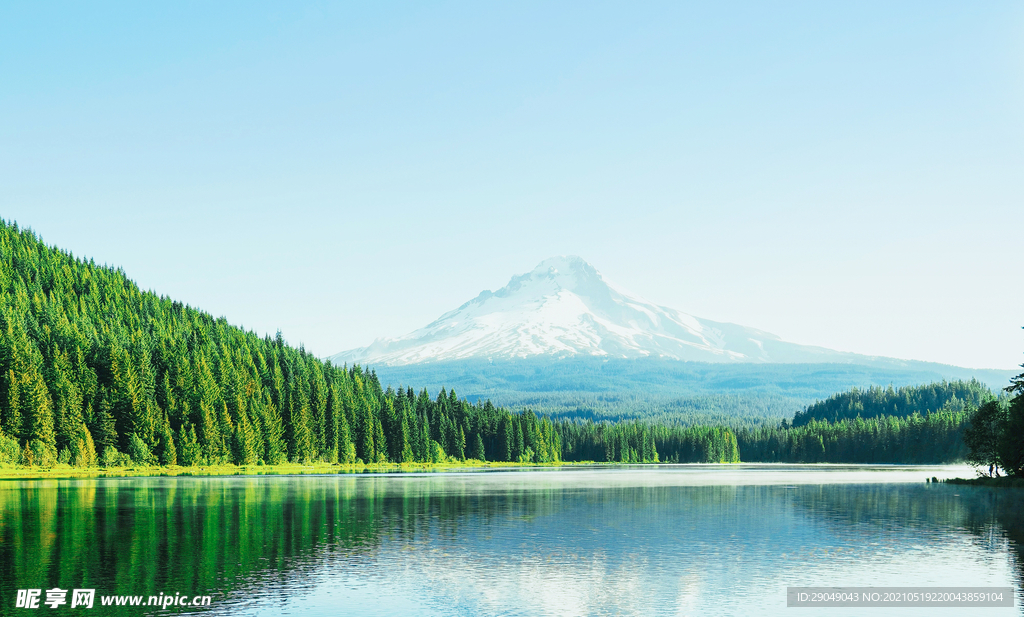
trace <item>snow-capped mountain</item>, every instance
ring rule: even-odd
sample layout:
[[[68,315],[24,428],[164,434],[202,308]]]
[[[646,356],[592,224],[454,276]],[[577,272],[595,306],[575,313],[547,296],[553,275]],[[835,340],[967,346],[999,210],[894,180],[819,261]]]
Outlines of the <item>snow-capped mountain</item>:
[[[486,291],[423,328],[396,339],[378,339],[367,347],[342,352],[330,358],[334,363],[400,365],[474,358],[502,358],[594,356],[626,358],[655,357],[712,362],[849,362],[865,356],[784,342],[775,335],[751,328],[698,318],[674,309],[658,306],[612,285],[591,265],[577,256],[560,256],[545,260],[529,273],[513,277],[507,285],[496,292]]]

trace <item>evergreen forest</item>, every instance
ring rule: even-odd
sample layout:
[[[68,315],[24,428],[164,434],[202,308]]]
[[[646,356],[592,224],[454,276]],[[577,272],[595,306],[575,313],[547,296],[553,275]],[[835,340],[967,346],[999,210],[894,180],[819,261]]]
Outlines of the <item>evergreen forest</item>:
[[[802,411],[796,413],[792,422],[795,427],[805,425],[813,420],[834,422],[857,418],[875,418],[881,416],[904,417],[942,409],[962,411],[967,408],[976,408],[994,396],[992,390],[976,380],[967,381],[939,382],[916,386],[908,386],[895,389],[891,386],[884,388],[874,386],[865,390],[856,388],[836,394],[824,400],[810,405]]]

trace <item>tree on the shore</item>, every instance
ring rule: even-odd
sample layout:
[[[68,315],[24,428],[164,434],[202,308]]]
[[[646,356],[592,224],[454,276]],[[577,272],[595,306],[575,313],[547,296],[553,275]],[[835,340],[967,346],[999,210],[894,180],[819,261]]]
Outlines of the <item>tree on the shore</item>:
[[[969,450],[968,462],[978,465],[988,465],[991,473],[1001,468],[1010,476],[1024,476],[1024,373],[1011,379],[1011,385],[1003,390],[1013,395],[1008,404],[1004,405],[1001,401],[993,400],[981,405],[972,415],[964,435],[964,440]]]
[[[1011,385],[1004,389],[1014,395],[1009,404],[1004,429],[998,443],[999,455],[1002,468],[1012,475],[1017,476],[1024,475],[1024,372],[1011,380]]]
[[[964,441],[969,451],[967,461],[970,464],[989,468],[989,473],[998,475],[998,470],[1002,467],[999,444],[1006,422],[1006,409],[1000,400],[991,400],[984,403],[974,411],[964,432]]]

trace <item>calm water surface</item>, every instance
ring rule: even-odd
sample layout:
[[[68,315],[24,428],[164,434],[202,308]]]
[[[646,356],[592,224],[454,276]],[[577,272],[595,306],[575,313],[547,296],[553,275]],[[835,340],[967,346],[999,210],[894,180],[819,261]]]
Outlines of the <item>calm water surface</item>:
[[[97,595],[210,594],[212,605],[196,613],[211,615],[833,615],[966,615],[963,609],[814,609],[786,607],[786,586],[1014,586],[1017,607],[975,609],[974,615],[1020,615],[1024,532],[1024,491],[925,484],[925,478],[973,475],[963,467],[692,465],[681,466],[544,469],[425,474],[95,479],[0,482],[0,615],[35,614],[14,607],[18,588],[95,588]],[[92,610],[41,607],[40,614],[133,615],[191,614],[183,608],[101,607]]]

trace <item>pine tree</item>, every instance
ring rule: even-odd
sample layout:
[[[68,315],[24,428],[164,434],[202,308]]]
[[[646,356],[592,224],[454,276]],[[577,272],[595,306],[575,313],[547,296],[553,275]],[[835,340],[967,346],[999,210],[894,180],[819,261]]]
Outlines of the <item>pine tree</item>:
[[[363,416],[360,425],[361,440],[357,451],[359,457],[366,463],[374,463],[377,459],[377,445],[375,442],[375,433],[374,429],[376,421],[371,409],[368,405],[363,405]]]
[[[344,412],[342,403],[339,397],[337,383],[332,381],[328,388],[325,422],[324,449],[324,458],[327,462],[334,463],[339,461],[339,438],[340,426],[344,421]]]
[[[264,400],[259,407],[259,414],[263,437],[264,450],[263,458],[267,464],[278,464],[284,461],[287,455],[286,445],[283,436],[284,430],[282,421],[275,405],[269,400]]]
[[[188,422],[180,428],[177,442],[179,449],[179,454],[178,458],[181,465],[190,467],[195,466],[204,465],[205,463],[194,425]]]
[[[25,407],[25,421],[26,425],[25,436],[28,446],[31,451],[34,464],[44,466],[49,466],[55,463],[57,459],[56,438],[53,419],[52,402],[44,380],[41,374],[33,368],[29,374],[23,379],[23,386],[21,390]]]
[[[209,464],[216,464],[220,462],[224,451],[223,437],[220,431],[220,423],[213,406],[204,400],[199,401],[199,422],[198,441],[202,450],[201,458]]]
[[[82,423],[79,428],[79,432],[73,445],[72,460],[73,465],[81,467],[90,467],[95,465],[97,461],[97,455],[94,441],[86,425]]]
[[[327,384],[322,371],[322,364],[318,362],[309,362],[309,414],[310,434],[309,455],[311,460],[327,460],[327,415],[328,391]]]
[[[150,465],[155,462],[154,458],[147,444],[137,435],[133,433],[129,435],[127,453],[133,462],[143,465]]]
[[[999,461],[1003,469],[1012,476],[1024,476],[1024,388],[1018,388],[1018,394],[1010,401],[1007,412],[1005,424],[998,443],[999,453]],[[1008,390],[1013,391],[1013,386],[1020,386],[1022,382],[1018,381]]]
[[[242,412],[239,416],[238,420],[234,429],[234,447],[233,452],[234,458],[234,462],[239,465],[255,465],[258,459],[256,443],[256,438],[246,413]]]
[[[94,422],[94,439],[101,452],[107,448],[115,448],[118,444],[118,438],[115,421],[109,410],[110,406],[104,394],[101,399],[99,412],[95,415]]]
[[[56,438],[56,446],[58,450],[70,449],[79,438],[80,428],[83,422],[82,411],[83,402],[81,392],[74,380],[68,355],[63,351],[55,347],[51,355],[53,359],[49,377],[47,381],[53,385],[53,394]]]
[[[169,420],[166,413],[157,434],[156,455],[160,465],[177,465],[177,450]]]
[[[472,454],[472,458],[481,461],[486,461],[486,458],[483,440],[479,432],[474,435]]]
[[[412,444],[415,438],[413,438],[415,421],[409,403],[410,397],[402,400],[399,430],[400,434],[399,440],[402,445],[400,456],[397,462],[411,462],[416,459]]]
[[[382,424],[379,418],[374,418],[373,428],[374,438],[374,443],[377,444],[376,449],[374,462],[379,463],[387,463],[387,455],[386,444]]]
[[[19,392],[19,384],[13,369],[8,369],[5,384],[6,395],[3,400],[4,404],[2,410],[4,414],[0,418],[0,430],[16,439],[22,438],[23,432],[23,423],[21,399]]]
[[[148,443],[152,436],[152,420],[150,416],[150,403],[146,395],[143,377],[130,353],[123,348],[117,347],[111,353],[112,392],[113,412],[118,432],[122,437],[121,445],[127,448],[129,436],[134,435]]]
[[[508,462],[514,460],[513,449],[513,440],[512,433],[511,420],[507,415],[502,417],[499,427],[499,460]]]
[[[385,447],[381,448],[390,460],[400,462],[402,447],[400,440],[400,436],[395,434],[400,423],[397,418],[397,412],[395,408],[395,394],[390,386],[381,401],[381,406],[379,411],[379,415],[382,426],[382,437],[385,442]]]

